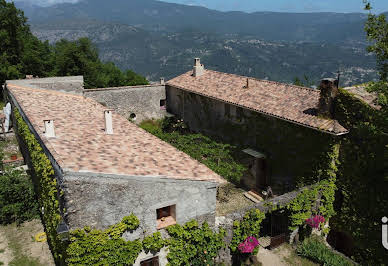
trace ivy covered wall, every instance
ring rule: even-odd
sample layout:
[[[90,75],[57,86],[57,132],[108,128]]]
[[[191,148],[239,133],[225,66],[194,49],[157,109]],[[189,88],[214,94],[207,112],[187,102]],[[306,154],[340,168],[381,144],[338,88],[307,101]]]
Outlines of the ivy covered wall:
[[[388,199],[387,195],[388,187],[388,115],[386,108],[376,110],[344,90],[340,90],[340,93],[336,100],[335,109],[335,118],[351,132],[342,141],[339,158],[340,162],[337,181],[338,191],[336,205],[337,215],[330,221],[334,231],[343,232],[350,238],[349,245],[340,245],[346,242],[344,238],[332,239],[347,255],[352,255],[358,261],[364,264],[377,265],[388,261],[388,253],[381,244],[381,218],[388,215]]]
[[[270,177],[271,185],[287,182],[291,184],[290,190],[298,184],[303,185],[312,184],[328,175],[326,171],[332,163],[331,154],[341,140],[342,136],[335,136],[278,119],[223,103],[213,99],[167,86],[167,105],[168,111],[183,119],[191,130],[214,136],[230,143],[238,145],[240,149],[251,148],[263,153],[267,156],[268,167],[267,171]]]

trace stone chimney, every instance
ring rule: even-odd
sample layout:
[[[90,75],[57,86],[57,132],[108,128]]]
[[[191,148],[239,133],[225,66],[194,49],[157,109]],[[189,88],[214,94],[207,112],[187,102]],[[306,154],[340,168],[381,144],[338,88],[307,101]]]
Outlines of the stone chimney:
[[[195,58],[194,61],[193,75],[194,77],[198,77],[204,74],[205,68],[204,70],[204,65],[200,63],[200,58]]]
[[[55,133],[54,124],[54,120],[44,120],[45,132],[44,132],[46,137],[49,138],[54,138],[56,137]]]
[[[318,115],[320,115],[329,118],[333,118],[334,116],[334,101],[339,92],[338,87],[338,79],[326,78],[321,81],[320,88],[320,94],[318,110]]]
[[[108,134],[113,134],[113,121],[112,116],[113,110],[109,110],[104,110],[105,126],[105,133]]]
[[[165,79],[161,77],[160,79],[160,83],[161,85],[165,85]]]

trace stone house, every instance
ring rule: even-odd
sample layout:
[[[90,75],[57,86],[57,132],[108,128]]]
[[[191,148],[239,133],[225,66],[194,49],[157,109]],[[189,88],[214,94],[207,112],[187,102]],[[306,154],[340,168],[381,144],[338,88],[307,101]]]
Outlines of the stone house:
[[[153,136],[110,109],[78,93],[82,86],[73,91],[69,88],[75,85],[74,80],[82,81],[78,78],[71,77],[67,78],[36,79],[6,82],[6,93],[13,109],[17,109],[43,148],[54,168],[57,181],[63,193],[60,202],[66,212],[61,215],[70,230],[89,226],[99,229],[104,229],[119,222],[123,217],[133,213],[138,217],[141,223],[139,228],[135,232],[124,235],[125,239],[132,240],[154,232],[174,223],[182,224],[192,219],[209,222],[214,225],[216,202],[216,194],[218,185],[225,182],[222,178],[203,165],[166,143]],[[135,265],[140,264],[141,260],[152,259],[152,254],[142,254]],[[24,157],[29,158],[25,147],[21,147]],[[161,265],[167,264],[164,256],[160,260]],[[67,88],[59,90],[55,88]]]
[[[190,129],[214,136],[238,145],[246,156],[245,160],[250,172],[242,178],[242,183],[247,187],[257,191],[264,189],[269,185],[279,187],[283,193],[294,188],[296,182],[305,179],[317,177],[320,165],[325,155],[348,131],[335,120],[331,118],[333,101],[338,90],[336,80],[324,79],[319,90],[213,71],[205,69],[197,57],[194,62],[193,70],[176,77],[166,83],[167,111],[175,115],[187,123]]]

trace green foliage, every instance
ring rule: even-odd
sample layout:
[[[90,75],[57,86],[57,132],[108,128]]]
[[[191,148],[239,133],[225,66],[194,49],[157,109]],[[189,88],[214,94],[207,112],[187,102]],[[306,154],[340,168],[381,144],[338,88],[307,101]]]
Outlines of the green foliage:
[[[185,133],[186,134],[181,133],[183,129],[186,133],[188,130],[182,127],[187,127],[179,123],[171,125],[169,122],[161,121],[143,121],[140,126],[147,131],[189,155],[193,158],[204,164],[227,180],[238,184],[242,175],[246,171],[246,167],[236,159],[235,160],[236,147],[231,145],[216,141],[208,137],[201,134]],[[170,132],[165,132],[162,128],[169,131]],[[173,126],[178,125],[177,128]]]
[[[134,230],[139,227],[139,221],[137,217],[132,214],[131,215],[123,218],[121,222],[112,226],[105,230],[98,230],[87,227],[83,229],[78,229],[71,232],[70,243],[67,249],[67,254],[66,263],[69,265],[130,265],[134,263],[142,249],[142,244],[140,240],[130,241],[125,241],[122,237],[123,233],[127,231]]]
[[[247,237],[252,236],[258,239],[259,237],[261,223],[265,217],[265,213],[264,213],[257,209],[255,209],[247,212],[244,217],[242,221],[234,221],[233,226],[233,237],[230,246],[232,253],[238,253],[238,245],[244,241]],[[253,253],[257,254],[258,250],[258,246]]]
[[[83,75],[86,89],[91,88],[95,88],[112,87],[130,85],[143,85],[148,84],[148,81],[143,77],[129,70],[124,73],[111,62],[105,63],[101,62],[99,58],[97,49],[88,38],[80,38],[79,40],[73,41],[61,40],[54,45],[53,52],[54,68],[52,75],[56,76]]]
[[[291,231],[305,224],[306,219],[310,218],[314,214],[321,214],[327,220],[335,214],[333,205],[335,198],[335,192],[337,188],[335,184],[336,180],[335,178],[329,178],[321,181],[314,185],[309,188],[304,189],[302,192],[297,195],[297,197],[286,206],[290,213],[289,220],[290,218],[290,226],[289,228]]]
[[[379,71],[380,76],[380,80],[387,82],[388,80],[388,25],[385,14],[378,15],[378,16],[371,13],[368,15],[368,19],[365,25],[365,30],[367,35],[367,39],[373,43],[367,48],[368,52],[374,53],[376,55]]]
[[[7,79],[14,79],[23,78],[26,73],[41,76],[46,75],[49,67],[49,46],[47,42],[43,43],[33,36],[27,24],[27,20],[24,16],[23,12],[15,7],[13,2],[8,3],[4,0],[0,0],[0,55],[0,85]]]
[[[30,155],[33,171],[33,177],[35,177],[35,190],[37,194],[39,205],[44,210],[42,216],[45,227],[48,240],[55,260],[59,262],[62,258],[62,254],[64,250],[63,244],[59,238],[56,232],[57,227],[61,219],[58,197],[57,181],[54,175],[54,170],[49,159],[43,151],[42,147],[31,132],[28,126],[20,115],[19,111],[15,109],[14,111],[14,115],[16,122],[17,133],[26,147],[27,147]]]
[[[84,38],[74,41],[61,40],[51,47],[48,42],[42,42],[32,34],[27,23],[27,19],[22,11],[16,8],[13,2],[8,3],[4,0],[0,0],[0,78],[0,84],[2,84],[8,79],[13,79],[24,78],[26,74],[42,77],[49,76],[57,76],[84,75],[85,81],[85,88],[125,86],[149,84],[146,79],[130,70],[123,72],[111,62],[105,63],[100,61],[96,47],[92,45],[90,39]]]
[[[214,259],[217,255],[219,250],[225,246],[223,239],[225,235],[225,231],[222,229],[217,233],[213,232],[209,227],[207,223],[203,223],[202,227],[198,226],[198,222],[193,220],[187,223],[183,226],[179,225],[174,225],[167,228],[168,233],[171,237],[168,241],[169,254],[166,256],[170,265],[214,265]]]
[[[337,231],[346,232],[353,240],[355,245],[352,250],[355,260],[363,264],[378,265],[387,261],[387,254],[381,243],[381,219],[388,213],[388,200],[386,193],[388,186],[388,117],[386,109],[376,110],[344,90],[340,90],[335,106],[336,119],[351,131],[342,140],[339,159],[341,163],[337,175],[337,183],[340,193],[336,206],[337,215],[331,219],[331,227]]]
[[[165,246],[166,242],[162,237],[160,232],[157,232],[153,234],[144,238],[142,244],[143,242],[143,248],[147,253],[149,252],[156,253],[158,252]]]
[[[32,183],[28,176],[21,170],[5,169],[5,172],[0,177],[0,224],[4,225],[13,223],[15,222],[19,224],[21,223],[38,217],[38,205],[35,196]]]
[[[307,258],[321,265],[334,266],[348,266],[355,265],[351,261],[340,255],[335,253],[324,244],[322,240],[315,236],[316,237],[311,237],[306,239],[298,246],[297,251],[299,255]]]

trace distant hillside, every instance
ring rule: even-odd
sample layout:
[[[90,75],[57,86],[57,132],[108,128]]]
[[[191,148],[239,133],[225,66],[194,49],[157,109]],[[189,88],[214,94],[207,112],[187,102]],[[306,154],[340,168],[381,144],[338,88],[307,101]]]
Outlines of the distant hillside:
[[[62,38],[73,40],[82,37],[89,37],[99,48],[101,58],[105,61],[112,61],[122,69],[131,69],[145,76],[150,80],[157,80],[162,76],[168,79],[191,69],[193,57],[201,57],[207,68],[233,73],[286,82],[292,82],[297,77],[301,78],[306,74],[315,85],[323,76],[333,76],[340,68],[343,72],[341,85],[350,85],[365,82],[377,77],[375,70],[375,58],[365,52],[366,43],[363,25],[366,18],[365,14],[307,13],[300,14],[263,12],[250,13],[236,12],[221,12],[199,7],[174,4],[150,0],[85,0],[75,4],[60,4],[44,8],[18,2],[19,7],[23,8],[32,25],[33,33],[41,39],[56,42]]]
[[[263,12],[250,13],[238,12],[220,12],[200,7],[174,4],[152,0],[85,0],[75,4],[59,4],[44,8],[22,3],[17,3],[18,6],[25,10],[26,15],[32,23],[50,23],[69,20],[96,20],[137,26],[152,31],[166,31],[171,32],[190,29],[196,31],[223,34],[233,34],[250,35],[264,40],[277,41],[323,41],[327,42],[360,41],[364,40],[363,23],[367,15],[359,13],[348,14],[332,13],[285,13]]]
[[[62,38],[73,40],[82,37],[88,37],[98,46],[102,60],[115,62],[121,69],[131,69],[146,76],[150,80],[157,80],[162,76],[168,79],[191,69],[194,57],[201,57],[207,68],[222,71],[286,82],[292,82],[296,76],[300,78],[305,74],[311,79],[313,83],[317,83],[323,76],[332,76],[340,67],[344,74],[342,80],[342,85],[348,85],[365,82],[376,77],[374,69],[376,60],[365,52],[365,44],[356,42],[336,44],[297,42],[264,41],[252,36],[210,34],[191,30],[175,32],[150,32],[140,28],[116,23],[106,23],[94,21],[72,21],[72,22],[44,25],[33,25],[32,32],[41,39],[55,42]]]

